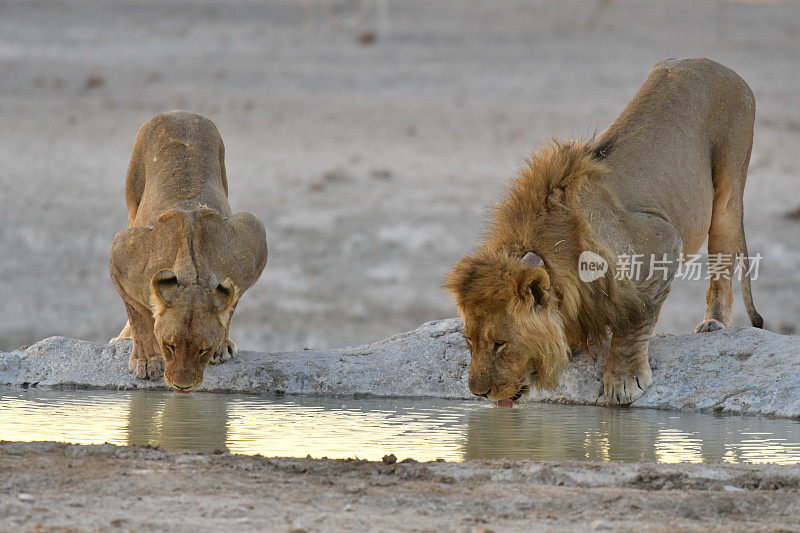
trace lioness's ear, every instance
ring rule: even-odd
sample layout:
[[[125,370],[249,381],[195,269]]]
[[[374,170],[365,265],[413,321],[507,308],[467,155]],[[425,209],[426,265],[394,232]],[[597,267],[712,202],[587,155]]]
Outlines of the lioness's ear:
[[[223,282],[218,285],[214,291],[213,298],[214,308],[221,310],[227,310],[233,307],[237,303],[240,296],[240,291],[230,278],[226,278]]]
[[[549,298],[550,280],[548,274],[543,268],[537,267],[522,269],[516,276],[517,293],[521,299],[526,300],[533,298],[533,305],[546,306]]]
[[[161,305],[167,307],[171,306],[178,294],[179,290],[179,286],[176,274],[172,270],[166,269],[162,269],[157,272],[151,281],[151,287],[152,293]]]

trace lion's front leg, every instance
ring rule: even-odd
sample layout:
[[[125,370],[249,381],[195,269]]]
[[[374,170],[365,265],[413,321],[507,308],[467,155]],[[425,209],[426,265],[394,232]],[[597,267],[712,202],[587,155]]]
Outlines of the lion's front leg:
[[[654,325],[653,321],[649,321],[629,331],[613,333],[610,348],[610,352],[605,364],[603,380],[605,398],[609,403],[619,405],[628,405],[640,397],[652,381],[652,376],[648,358],[649,337]]]
[[[236,343],[229,338],[226,338],[222,345],[209,360],[209,364],[221,364],[231,359],[238,351]]]
[[[628,405],[640,397],[650,385],[652,378],[648,357],[650,336],[658,319],[661,307],[669,294],[682,248],[682,239],[677,229],[663,219],[644,213],[634,217],[636,231],[632,233],[633,250],[652,250],[649,254],[644,254],[643,267],[631,280],[636,285],[645,307],[642,315],[630,327],[612,332],[609,355],[605,364],[603,380],[605,398],[608,403],[619,405]]]
[[[230,327],[233,315],[234,314],[238,301],[233,307],[228,317],[226,331],[226,336],[225,340],[209,361],[209,364],[220,364],[229,360],[238,353],[238,349],[236,343],[230,339]]]
[[[649,284],[640,286],[648,300],[644,316],[629,328],[612,333],[609,355],[606,361],[604,371],[604,393],[607,402],[618,405],[628,405],[640,397],[652,382],[652,376],[648,356],[650,337],[660,314],[661,307],[670,291],[671,282],[674,272],[670,270],[666,274],[664,279],[652,278]]]
[[[151,311],[138,305],[125,302],[128,313],[133,341],[133,349],[129,361],[129,369],[138,379],[160,380],[163,375],[164,363],[154,333],[154,322]]]

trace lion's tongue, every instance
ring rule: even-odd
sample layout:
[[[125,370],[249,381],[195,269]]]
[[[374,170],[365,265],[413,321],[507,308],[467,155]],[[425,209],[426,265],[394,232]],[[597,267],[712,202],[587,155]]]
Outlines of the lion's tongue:
[[[506,399],[498,401],[493,402],[495,406],[502,407],[513,407],[513,400],[509,398],[510,399]]]

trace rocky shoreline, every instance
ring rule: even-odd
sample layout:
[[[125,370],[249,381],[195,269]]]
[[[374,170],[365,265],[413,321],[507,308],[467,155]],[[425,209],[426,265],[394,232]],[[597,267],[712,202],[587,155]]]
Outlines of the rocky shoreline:
[[[243,351],[226,364],[208,367],[202,390],[264,394],[344,395],[390,397],[429,397],[463,399],[471,397],[467,388],[469,354],[461,334],[458,318],[425,323],[415,330],[374,343],[350,348],[300,351],[269,354]],[[680,336],[659,336],[652,339],[650,354],[654,382],[633,407],[748,414],[793,418],[800,416],[800,339],[753,328],[728,328],[717,332]],[[130,389],[164,389],[164,383],[138,380],[128,373],[127,362],[131,347],[130,341],[103,345],[62,337],[51,337],[24,349],[0,354],[0,385],[19,387]],[[604,350],[601,346],[586,353],[576,352],[556,391],[533,391],[526,400],[596,405],[601,399]]]

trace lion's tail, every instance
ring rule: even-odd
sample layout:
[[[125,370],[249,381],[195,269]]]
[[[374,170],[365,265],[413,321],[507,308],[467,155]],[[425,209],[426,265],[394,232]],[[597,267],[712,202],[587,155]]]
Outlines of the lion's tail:
[[[752,295],[750,272],[750,264],[743,223],[740,225],[740,235],[738,249],[738,255],[741,262],[742,269],[740,271],[740,276],[742,287],[742,294],[746,310],[750,319],[752,326],[759,328],[763,328],[763,319],[756,309],[754,303]]]

